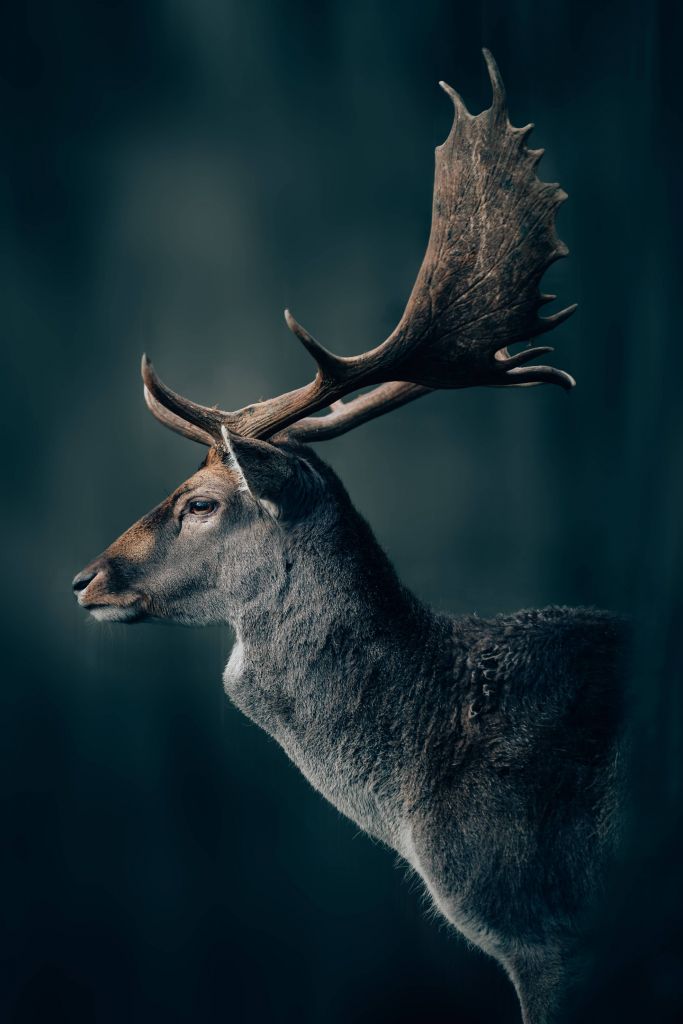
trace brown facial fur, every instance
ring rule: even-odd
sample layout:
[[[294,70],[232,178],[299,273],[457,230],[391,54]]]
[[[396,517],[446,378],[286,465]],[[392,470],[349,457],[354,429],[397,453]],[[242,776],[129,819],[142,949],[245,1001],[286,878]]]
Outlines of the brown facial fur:
[[[86,609],[100,611],[100,618],[116,618],[115,609],[134,611],[136,617],[143,617],[151,611],[149,599],[144,591],[145,574],[155,567],[155,553],[161,562],[167,557],[168,539],[176,536],[179,528],[178,510],[183,508],[185,495],[200,495],[207,493],[227,501],[238,486],[239,480],[238,474],[224,463],[221,453],[214,447],[209,450],[202,466],[159,505],[131,526],[79,575],[95,574],[90,582],[78,595],[79,604]]]
[[[109,550],[115,553],[132,561],[143,561],[150,556],[155,546],[156,540],[153,528],[141,520],[131,527],[115,541]]]

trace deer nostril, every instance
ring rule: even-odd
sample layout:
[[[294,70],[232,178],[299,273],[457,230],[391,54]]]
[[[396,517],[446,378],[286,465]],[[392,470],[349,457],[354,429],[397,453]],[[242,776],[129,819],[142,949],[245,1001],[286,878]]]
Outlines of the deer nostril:
[[[72,586],[75,593],[79,593],[87,588],[87,587],[98,574],[97,570],[86,569],[77,574],[73,579]]]

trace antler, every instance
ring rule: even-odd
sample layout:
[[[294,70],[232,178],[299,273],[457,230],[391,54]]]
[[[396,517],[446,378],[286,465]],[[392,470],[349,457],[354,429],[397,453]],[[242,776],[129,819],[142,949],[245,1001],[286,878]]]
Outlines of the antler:
[[[341,399],[333,403],[329,413],[323,416],[310,416],[299,421],[285,431],[283,439],[295,440],[301,442],[311,442],[327,440],[338,436],[360,425],[425,395],[431,393],[432,389],[420,385],[398,382],[392,382],[380,385],[345,404]]]
[[[553,349],[547,346],[530,347],[511,356],[508,346],[534,338],[552,329],[572,315],[575,304],[545,318],[539,316],[539,308],[556,297],[539,293],[540,280],[550,264],[569,253],[555,232],[555,210],[567,197],[559,185],[540,182],[534,171],[544,151],[527,149],[526,140],[533,125],[514,129],[508,120],[503,83],[490,52],[483,50],[494,95],[491,107],[475,117],[469,113],[460,96],[447,84],[439,83],[454,103],[455,115],[449,137],[437,148],[431,233],[421,269],[401,320],[388,339],[374,349],[354,357],[339,357],[323,347],[286,310],[285,321],[317,363],[316,379],[298,390],[230,412],[195,404],[173,392],[160,381],[145,356],[142,367],[146,399],[152,412],[169,427],[205,444],[221,438],[221,425],[240,435],[266,439],[280,433],[299,440],[325,440],[435,389],[552,383],[568,389],[576,383],[568,373],[550,366],[528,363]],[[376,389],[340,406],[339,399],[370,384]],[[310,415],[332,405],[332,412],[320,418]]]

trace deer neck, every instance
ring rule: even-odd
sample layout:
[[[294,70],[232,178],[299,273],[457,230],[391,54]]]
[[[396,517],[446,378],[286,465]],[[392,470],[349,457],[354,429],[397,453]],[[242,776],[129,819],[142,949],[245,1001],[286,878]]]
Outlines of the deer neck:
[[[389,562],[362,521],[362,527],[333,545],[317,538],[309,545],[298,543],[295,551],[285,551],[267,590],[235,616],[236,642],[224,674],[225,690],[237,706],[275,738],[316,788],[364,829],[394,845],[401,813],[397,803],[406,742],[417,744],[428,725],[420,720],[428,703],[424,694],[453,668],[452,621],[429,612],[399,581]],[[405,742],[397,736],[397,708],[401,706],[400,727],[407,733]]]
[[[234,611],[230,621],[235,631],[235,644],[225,674],[226,689],[241,705],[248,693],[236,693],[254,685],[260,690],[289,696],[293,700],[316,694],[321,700],[349,690],[349,681],[368,660],[375,661],[378,650],[394,645],[411,646],[431,615],[400,582],[388,560],[367,530],[365,537],[354,536],[352,546],[311,538],[284,537],[281,555],[261,582],[257,594]]]

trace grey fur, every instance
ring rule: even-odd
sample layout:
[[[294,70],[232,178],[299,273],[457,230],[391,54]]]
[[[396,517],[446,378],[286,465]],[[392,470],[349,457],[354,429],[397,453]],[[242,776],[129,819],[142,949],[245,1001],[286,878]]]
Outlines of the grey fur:
[[[238,458],[248,492],[226,473],[226,492],[212,523],[188,524],[166,503],[140,522],[160,538],[147,561],[125,564],[119,541],[87,570],[101,575],[100,593],[138,595],[129,618],[170,618],[186,622],[229,622],[238,637],[224,674],[225,691],[240,709],[275,738],[316,789],[363,829],[397,852],[423,878],[437,908],[462,934],[501,963],[517,988],[525,1024],[546,1024],[554,1019],[580,957],[582,927],[610,858],[617,833],[617,772],[621,695],[619,662],[625,626],[611,613],[555,607],[487,620],[435,614],[404,588],[334,473],[307,448],[239,440],[223,458]],[[189,481],[195,489],[218,486],[208,467]]]

